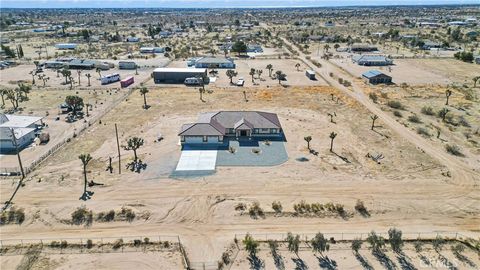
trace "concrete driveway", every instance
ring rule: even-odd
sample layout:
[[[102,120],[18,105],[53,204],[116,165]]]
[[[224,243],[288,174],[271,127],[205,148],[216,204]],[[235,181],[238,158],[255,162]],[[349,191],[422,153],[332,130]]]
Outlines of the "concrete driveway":
[[[211,171],[215,170],[217,157],[217,150],[186,150],[181,152],[181,156],[177,165],[176,171]]]

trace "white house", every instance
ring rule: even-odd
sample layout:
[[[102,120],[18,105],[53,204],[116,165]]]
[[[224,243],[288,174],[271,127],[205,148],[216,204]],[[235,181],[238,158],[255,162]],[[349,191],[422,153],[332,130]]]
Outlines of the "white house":
[[[32,143],[36,136],[36,132],[38,128],[38,121],[41,124],[43,117],[30,116],[26,116],[6,114],[0,114],[0,152],[10,152],[15,150],[15,146],[12,138],[12,134],[11,130],[13,129],[15,136],[17,145],[20,150]]]

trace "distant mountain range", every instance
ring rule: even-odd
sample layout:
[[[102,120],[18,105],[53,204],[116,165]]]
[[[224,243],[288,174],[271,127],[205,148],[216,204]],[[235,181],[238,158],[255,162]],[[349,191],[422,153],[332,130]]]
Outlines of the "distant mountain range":
[[[101,1],[95,0],[75,0],[71,1],[67,0],[0,0],[0,8],[264,8],[287,7],[324,7],[347,6],[385,6],[408,5],[451,5],[480,4],[479,0],[381,0],[336,0],[264,0],[260,1],[256,0],[178,0],[174,1],[170,0],[147,0],[143,1],[129,0],[105,0]]]

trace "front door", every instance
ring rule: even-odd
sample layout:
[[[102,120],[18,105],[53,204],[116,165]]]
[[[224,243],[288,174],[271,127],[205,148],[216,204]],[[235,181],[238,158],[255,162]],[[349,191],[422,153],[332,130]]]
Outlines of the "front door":
[[[240,136],[247,136],[247,131],[245,130],[241,130],[240,132]]]

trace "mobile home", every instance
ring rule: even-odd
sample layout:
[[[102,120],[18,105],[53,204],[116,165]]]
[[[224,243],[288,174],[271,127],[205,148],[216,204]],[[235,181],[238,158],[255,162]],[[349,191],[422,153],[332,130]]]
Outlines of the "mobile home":
[[[103,85],[108,84],[119,81],[120,79],[120,75],[118,73],[114,73],[114,74],[107,75],[101,78],[101,84]]]

